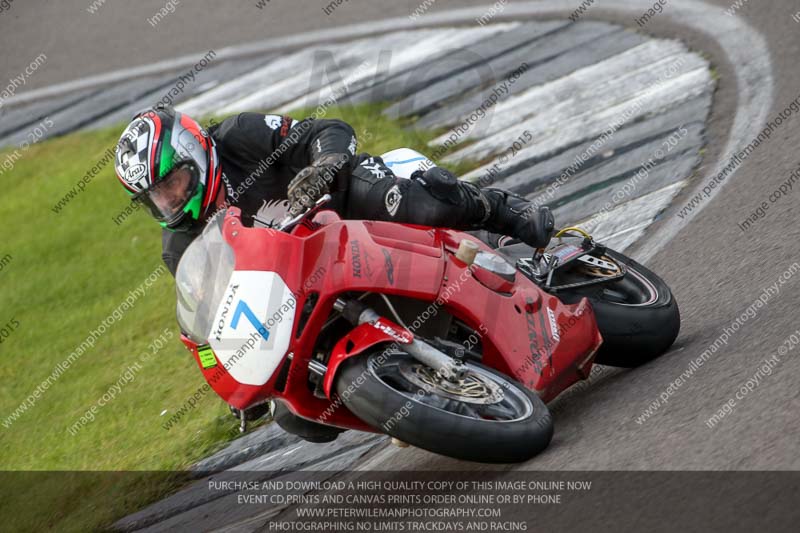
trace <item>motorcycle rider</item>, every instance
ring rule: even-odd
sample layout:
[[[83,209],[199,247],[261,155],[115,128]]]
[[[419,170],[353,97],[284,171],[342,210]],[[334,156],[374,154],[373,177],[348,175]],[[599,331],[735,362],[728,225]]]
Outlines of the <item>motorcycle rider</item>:
[[[482,230],[514,237],[536,248],[545,246],[552,236],[554,224],[549,208],[533,209],[528,201],[501,189],[483,188],[460,180],[440,166],[415,172],[411,179],[397,178],[381,158],[364,153],[356,155],[357,141],[353,128],[341,120],[312,118],[298,121],[286,116],[244,112],[205,129],[196,121],[168,106],[160,105],[136,115],[124,131],[116,148],[115,169],[118,178],[129,195],[149,208],[162,227],[162,258],[174,276],[181,256],[212,214],[228,206],[240,207],[244,224],[254,225],[254,217],[269,224],[280,221],[288,214],[298,214],[328,192],[332,195],[331,207],[344,218],[391,221],[466,230]],[[280,405],[275,420],[285,429],[311,440],[332,440],[339,431],[295,417]]]

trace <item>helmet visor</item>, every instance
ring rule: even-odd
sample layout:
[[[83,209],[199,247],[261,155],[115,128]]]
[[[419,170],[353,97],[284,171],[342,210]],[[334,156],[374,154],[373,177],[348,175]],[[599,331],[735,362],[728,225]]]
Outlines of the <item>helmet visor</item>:
[[[184,209],[195,194],[199,180],[199,174],[193,164],[180,164],[152,187],[137,195],[137,199],[143,202],[150,210],[152,214],[158,221],[166,223],[167,227],[178,223],[184,217]]]

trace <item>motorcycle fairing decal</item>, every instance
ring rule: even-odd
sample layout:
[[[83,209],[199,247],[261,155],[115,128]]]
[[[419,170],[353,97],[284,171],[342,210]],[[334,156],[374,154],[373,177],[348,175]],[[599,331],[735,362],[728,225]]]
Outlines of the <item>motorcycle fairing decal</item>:
[[[209,345],[202,345],[197,348],[198,355],[201,365],[203,369],[207,369],[212,368],[217,366],[217,361],[213,351]]]
[[[355,278],[361,278],[362,276],[361,250],[359,241],[355,239],[350,241],[349,246],[351,254],[352,272],[352,276]]]
[[[544,363],[539,344],[538,335],[536,329],[536,319],[535,312],[528,310],[525,314],[526,323],[528,334],[529,349],[531,357],[530,361],[536,374],[541,374]],[[529,300],[529,305],[533,303]]]
[[[555,315],[553,311],[550,307],[546,307],[546,310],[549,322],[552,337],[556,342],[560,342],[560,334],[559,334],[557,321]]]
[[[225,296],[218,309],[209,334],[209,342],[219,360],[231,376],[239,383],[258,386],[266,383],[278,368],[289,346],[295,318],[296,304],[295,298],[282,278],[276,272],[254,271],[236,271],[232,274]]]
[[[385,261],[384,266],[389,284],[392,285],[394,284],[394,266],[393,261],[391,255],[385,248],[381,248]]]
[[[544,312],[538,312],[540,324],[544,351],[547,359],[547,366],[548,367],[552,376],[554,370],[552,364],[552,356],[554,348],[554,340],[547,333],[547,325],[546,327]],[[549,306],[546,310],[550,311]],[[543,366],[544,362],[542,362]]]
[[[250,323],[255,327],[259,334],[265,341],[269,339],[269,333],[264,325],[259,322],[251,309],[244,300],[240,300],[234,312],[231,322],[231,328],[237,330],[239,319],[243,314],[247,318]]]
[[[372,326],[377,329],[388,335],[401,344],[410,344],[413,340],[413,335],[404,329],[397,327],[391,322],[381,317],[379,319],[372,323]]]

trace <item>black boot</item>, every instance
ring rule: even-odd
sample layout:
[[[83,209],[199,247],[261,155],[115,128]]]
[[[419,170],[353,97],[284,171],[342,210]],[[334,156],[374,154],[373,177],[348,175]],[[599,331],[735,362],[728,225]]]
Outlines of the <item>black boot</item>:
[[[491,232],[507,235],[518,239],[535,248],[541,248],[546,246],[552,237],[554,230],[554,218],[549,208],[545,206],[537,208],[523,198],[510,192],[499,189],[490,188],[478,190],[488,208],[481,223],[481,227]]]

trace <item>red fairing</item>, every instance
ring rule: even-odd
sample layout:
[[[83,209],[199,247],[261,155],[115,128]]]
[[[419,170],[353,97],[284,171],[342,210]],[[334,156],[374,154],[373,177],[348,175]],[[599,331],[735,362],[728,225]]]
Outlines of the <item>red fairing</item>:
[[[596,351],[602,342],[591,306],[585,297],[578,304],[567,305],[541,289],[526,277],[517,272],[513,289],[508,293],[489,290],[471,274],[478,267],[474,265],[470,268],[450,254],[446,272],[447,280],[443,281],[439,298],[453,315],[463,320],[483,334],[483,363],[508,374],[539,394],[545,402],[552,399],[574,382],[588,377]],[[445,239],[445,248],[455,252],[461,239],[468,238],[477,242],[482,250],[491,251],[488,246],[466,234],[448,230]]]
[[[348,358],[354,356],[375,345],[385,343],[389,346],[394,346],[411,343],[414,337],[410,332],[386,319],[381,318],[374,324],[361,324],[340,340],[334,348],[328,364],[328,370],[323,385],[324,392],[328,398],[332,398],[334,387],[334,379],[340,364]]]
[[[413,334],[388,319],[355,327],[337,342],[328,361],[322,387],[327,398],[316,397],[309,385],[308,373],[315,343],[338,297],[346,293],[370,292],[400,295],[434,304],[482,333],[483,363],[514,377],[549,401],[571,384],[589,375],[595,352],[602,342],[590,304],[585,299],[574,305],[565,305],[518,272],[512,282],[492,279],[495,274],[474,276],[477,265],[467,266],[453,256],[461,239],[476,239],[458,231],[384,222],[343,221],[333,212],[323,211],[288,234],[268,229],[242,227],[239,209],[229,208],[224,223],[224,238],[235,249],[235,269],[277,272],[296,298],[294,326],[289,347],[281,364],[264,386],[240,384],[217,362],[217,367],[202,369],[195,345],[185,338],[210,386],[228,403],[241,409],[270,397],[281,399],[293,412],[305,418],[340,427],[373,431],[348,411],[334,392],[337,370],[344,361],[375,345],[412,342]],[[299,318],[311,294],[319,296],[305,317]],[[482,250],[491,251],[485,244],[477,242]]]

